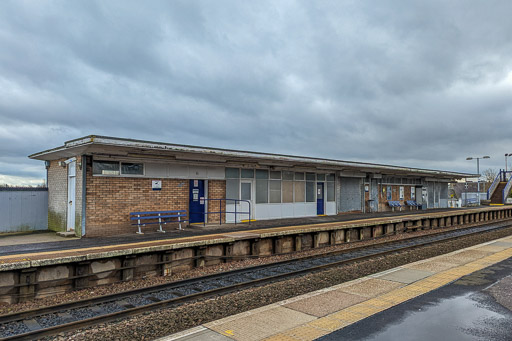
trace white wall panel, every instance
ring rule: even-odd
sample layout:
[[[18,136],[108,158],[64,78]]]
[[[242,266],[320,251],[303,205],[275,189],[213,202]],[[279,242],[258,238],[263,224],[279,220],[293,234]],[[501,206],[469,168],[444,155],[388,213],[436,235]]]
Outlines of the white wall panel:
[[[336,213],[336,203],[334,202],[327,202],[326,205],[326,215],[335,215]]]

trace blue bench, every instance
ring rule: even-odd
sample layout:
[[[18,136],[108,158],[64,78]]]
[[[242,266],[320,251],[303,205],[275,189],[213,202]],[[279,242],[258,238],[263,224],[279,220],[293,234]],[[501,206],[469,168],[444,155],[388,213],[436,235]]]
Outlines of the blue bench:
[[[417,209],[423,205],[417,203],[416,201],[412,200],[407,200],[406,203],[407,206],[411,207],[412,210],[412,207],[416,207],[416,209]]]
[[[181,223],[187,221],[186,219],[187,215],[185,210],[174,210],[170,211],[158,211],[136,212],[130,212],[130,220],[138,222],[131,224],[138,226],[138,230],[137,234],[143,234],[140,227],[152,224],[158,224],[160,229],[156,231],[165,233],[161,226],[169,223],[179,223],[179,230],[182,230]],[[172,220],[176,218],[178,220]]]
[[[388,201],[389,208],[390,206],[394,212],[394,210],[395,208],[399,208],[401,212],[401,208],[403,207],[400,202],[401,201]]]

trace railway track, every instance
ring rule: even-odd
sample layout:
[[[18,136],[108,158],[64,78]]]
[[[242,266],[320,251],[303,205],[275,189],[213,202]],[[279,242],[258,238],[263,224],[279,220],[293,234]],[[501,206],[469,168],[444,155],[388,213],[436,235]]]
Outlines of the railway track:
[[[82,300],[0,316],[0,340],[33,340],[39,338],[132,316],[156,309],[175,306],[205,298],[216,296],[278,281],[333,267],[421,247],[466,236],[495,231],[510,227],[511,222],[502,222],[437,233],[403,240],[380,243],[373,246],[364,246],[312,256],[299,258],[195,278],[94,298]]]

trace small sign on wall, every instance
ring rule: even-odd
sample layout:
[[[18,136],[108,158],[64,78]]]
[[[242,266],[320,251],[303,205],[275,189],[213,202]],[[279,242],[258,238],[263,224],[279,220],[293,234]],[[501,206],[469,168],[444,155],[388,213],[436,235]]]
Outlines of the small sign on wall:
[[[162,186],[162,181],[160,180],[152,180],[152,189],[155,190],[161,190]]]

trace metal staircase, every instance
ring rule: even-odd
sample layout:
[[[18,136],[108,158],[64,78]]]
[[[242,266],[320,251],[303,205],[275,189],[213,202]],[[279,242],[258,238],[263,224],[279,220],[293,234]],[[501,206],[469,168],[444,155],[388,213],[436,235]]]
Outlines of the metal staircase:
[[[506,203],[506,200],[509,195],[512,188],[512,176],[507,172],[500,170],[487,192],[487,199],[491,201],[491,204],[498,205],[502,205]]]

